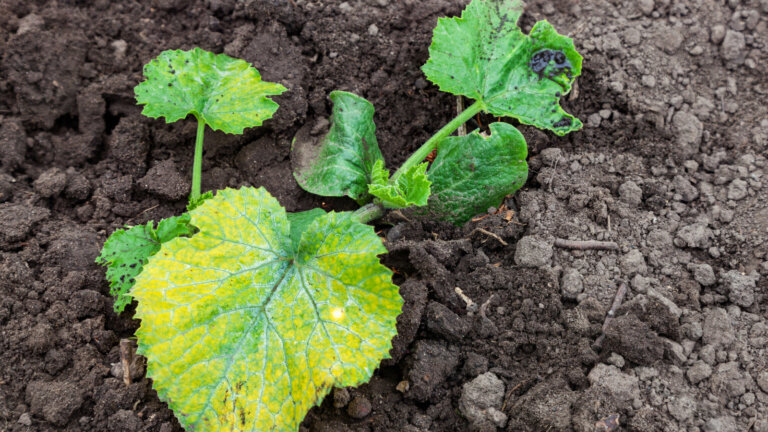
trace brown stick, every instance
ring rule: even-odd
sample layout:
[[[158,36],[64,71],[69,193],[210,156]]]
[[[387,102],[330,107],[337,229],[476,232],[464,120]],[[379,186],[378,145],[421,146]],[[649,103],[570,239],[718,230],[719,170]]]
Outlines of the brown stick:
[[[470,236],[476,232],[479,232],[489,236],[497,240],[504,246],[508,246],[508,243],[502,239],[502,238],[497,235],[482,228],[475,228],[470,234]]]
[[[588,240],[584,241],[574,240],[569,240],[556,238],[554,242],[554,246],[567,249],[584,250],[620,250],[619,246],[617,243],[609,241],[602,241]]]
[[[132,382],[131,379],[131,373],[130,368],[132,361],[133,354],[132,345],[130,339],[121,339],[119,345],[119,350],[123,372],[123,377],[124,383],[128,386],[130,386]]]
[[[602,332],[595,342],[594,347],[601,348],[603,341],[605,337],[605,333],[610,323],[614,318],[616,312],[621,305],[625,297],[627,292],[627,286],[623,281],[619,286],[610,309],[606,315],[602,328]]]

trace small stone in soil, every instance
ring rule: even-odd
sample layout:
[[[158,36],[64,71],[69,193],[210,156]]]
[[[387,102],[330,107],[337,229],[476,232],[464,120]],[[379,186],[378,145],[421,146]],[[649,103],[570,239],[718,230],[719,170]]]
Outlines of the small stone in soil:
[[[735,339],[735,333],[727,312],[721,308],[712,308],[704,311],[704,322],[702,328],[702,339],[704,344],[709,345],[711,344],[717,347],[727,347],[731,345]]]
[[[347,407],[347,414],[351,417],[357,419],[361,419],[367,417],[371,413],[372,407],[370,402],[365,396],[358,395],[351,401]]]
[[[633,206],[639,205],[642,201],[642,190],[636,183],[631,181],[627,181],[620,186],[618,191],[621,201]]]
[[[29,413],[23,413],[16,422],[25,426],[30,426],[32,425],[32,421],[30,416]]]
[[[698,360],[690,367],[686,373],[687,378],[691,383],[695,385],[704,380],[710,377],[712,373],[711,367],[706,363],[701,360]]]
[[[350,396],[349,391],[345,388],[333,388],[333,404],[335,408],[342,408],[346,406],[350,401]]]
[[[491,371],[477,377],[470,382],[464,384],[459,402],[459,409],[464,416],[469,420],[471,425],[477,429],[483,429],[485,424],[492,424],[498,427],[506,426],[507,416],[500,411],[503,400],[505,387],[503,382],[495,375]]]
[[[675,240],[675,244],[679,247],[684,247],[704,249],[708,248],[711,244],[714,234],[712,230],[705,225],[700,223],[697,223],[685,226],[678,230]]]
[[[36,192],[44,198],[50,198],[59,194],[64,190],[67,181],[66,174],[58,168],[52,168],[42,173],[33,183],[33,186]]]
[[[749,307],[754,303],[755,299],[754,293],[757,291],[756,284],[760,277],[756,272],[746,275],[736,270],[732,270],[722,275],[721,280],[722,285],[726,289],[731,302],[742,307]]]
[[[715,284],[716,278],[714,272],[712,268],[709,264],[704,263],[700,264],[689,264],[688,269],[693,272],[693,278],[703,286],[710,286]]]
[[[583,278],[579,271],[573,268],[569,268],[564,270],[561,280],[561,294],[564,299],[569,300],[576,300],[579,294],[584,290],[583,283]]]
[[[615,366],[600,363],[593,368],[588,375],[590,384],[603,390],[614,397],[618,401],[625,403],[629,403],[640,396],[640,392],[638,384],[638,378],[624,373]]]
[[[525,267],[540,267],[549,264],[551,258],[553,253],[552,247],[549,243],[542,239],[531,236],[525,236],[518,241],[516,248],[514,259],[516,264]]]

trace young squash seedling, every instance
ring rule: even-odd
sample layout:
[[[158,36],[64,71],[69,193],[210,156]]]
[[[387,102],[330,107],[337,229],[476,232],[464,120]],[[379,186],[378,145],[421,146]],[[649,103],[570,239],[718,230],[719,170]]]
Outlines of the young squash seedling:
[[[525,139],[512,124],[492,122],[489,136],[476,131],[464,136],[449,136],[476,113],[486,112],[564,134],[582,127],[579,121],[561,109],[558,98],[568,93],[582,66],[571,40],[557,34],[547,22],[538,22],[527,35],[516,26],[524,5],[518,0],[473,0],[460,17],[439,20],[424,73],[443,90],[473,99],[474,103],[439,131],[390,176],[376,139],[372,103],[349,92],[332,92],[333,115],[328,133],[318,143],[300,132],[293,145],[295,176],[304,189],[325,196],[350,196],[363,206],[357,212],[327,213],[320,209],[288,214],[264,188],[225,189],[204,200],[194,185],[189,212],[175,220],[144,228],[136,233],[154,242],[138,251],[118,238],[134,238],[126,231],[116,237],[103,259],[108,266],[135,263],[131,293],[137,302],[139,352],[148,358],[148,372],[161,399],[167,402],[184,428],[197,431],[296,431],[310,407],[318,405],[333,387],[353,386],[368,381],[382,358],[387,358],[403,301],[392,281],[392,271],[381,265],[377,256],[387,251],[367,222],[380,217],[387,208],[415,208],[426,216],[461,224],[520,187],[527,178]],[[199,148],[204,124],[235,134],[268,118],[276,107],[265,95],[278,94],[283,87],[224,74],[235,69],[257,78],[255,70],[229,63],[240,61],[196,50],[196,63],[183,52],[164,53],[145,68],[146,81],[135,90],[146,115],[176,121],[191,113],[199,119]],[[260,114],[246,121],[236,115],[246,111]],[[430,165],[423,159],[437,148],[437,156]],[[254,100],[263,102],[255,110],[250,107]]]
[[[199,193],[204,125],[230,133],[241,133],[245,127],[258,126],[273,114],[278,105],[266,97],[284,92],[282,85],[262,82],[257,71],[244,61],[195,49],[191,51],[166,51],[143,69],[147,79],[135,88],[136,96],[148,116],[172,122],[193,114],[198,121],[192,192],[187,214],[162,220],[155,229],[153,222],[112,233],[97,261],[108,266],[107,272],[118,313],[134,298],[138,301],[135,317],[141,320],[138,352],[148,358],[148,376],[154,379],[154,387],[187,430],[296,430],[308,409],[320,402],[333,386],[353,386],[367,381],[390,348],[402,302],[390,270],[380,264],[377,255],[387,252],[371,227],[358,222],[350,213],[327,213],[321,209],[289,214],[262,188],[225,189],[214,195]]]
[[[192,114],[198,121],[193,167],[192,184],[188,209],[193,209],[206,199],[212,197],[212,193],[201,194],[201,179],[203,144],[205,126],[228,133],[242,134],[244,128],[259,126],[273,115],[279,106],[267,96],[278,95],[286,90],[282,85],[262,81],[259,72],[245,61],[195,48],[189,51],[171,50],[162,53],[144,67],[144,74],[147,79],[134,89],[138,104],[145,105],[142,113],[153,118],[165,117],[167,123],[173,123]],[[115,297],[114,310],[119,313],[132,301],[130,291],[148,258],[156,253],[162,244],[176,237],[194,234],[194,228],[189,225],[189,214],[162,220],[155,229],[154,222],[115,231],[107,240],[96,262],[108,267],[106,276],[110,283],[110,293]]]
[[[456,129],[480,112],[506,117],[563,135],[581,128],[582,123],[560,107],[559,99],[570,91],[572,84],[581,71],[582,58],[575,50],[572,39],[559,35],[547,21],[536,22],[529,35],[516,26],[525,5],[519,0],[473,0],[458,18],[440,18],[434,31],[429,60],[422,68],[427,78],[444,91],[475,100],[472,104],[417,149],[389,179],[374,133],[373,107],[367,100],[350,93],[335,91],[330,96],[334,104],[329,133],[318,142],[306,133],[299,133],[294,141],[293,151],[294,175],[304,190],[323,196],[349,196],[362,204],[370,203],[358,212],[365,222],[380,217],[385,209],[423,206],[415,211],[429,218],[461,224],[492,206],[498,206],[504,197],[520,188],[527,179],[527,146],[521,133],[510,124],[498,122],[489,125],[490,137],[476,131],[464,136],[450,136]],[[425,160],[436,148],[438,153],[428,170]]]

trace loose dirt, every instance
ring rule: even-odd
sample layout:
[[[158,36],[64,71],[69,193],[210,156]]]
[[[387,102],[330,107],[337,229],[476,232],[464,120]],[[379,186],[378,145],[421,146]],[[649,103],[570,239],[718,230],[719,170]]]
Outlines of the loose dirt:
[[[585,58],[583,76],[565,102],[566,109],[584,121],[585,129],[562,138],[528,127],[520,127],[529,142],[531,175],[524,189],[462,228],[390,215],[378,225],[391,253],[382,259],[394,269],[406,303],[392,354],[366,386],[337,390],[307,416],[301,431],[526,431],[553,430],[768,431],[768,149],[768,4],[765,0],[691,1],[647,0],[529,1],[522,23],[526,30],[542,18],[573,38]],[[460,13],[465,1],[418,0],[153,0],[144,2],[1,0],[0,13],[0,431],[179,431],[179,425],[138,368],[135,382],[126,387],[118,370],[120,338],[130,338],[139,326],[131,311],[115,316],[103,270],[93,263],[105,238],[116,228],[181,213],[189,186],[195,125],[190,121],[169,125],[141,116],[132,94],[144,63],[166,49],[199,47],[252,61],[266,79],[283,83],[290,91],[275,99],[282,105],[274,119],[240,137],[207,133],[202,188],[264,186],[292,212],[318,206],[339,210],[355,208],[351,201],[316,197],[302,191],[291,176],[289,147],[292,137],[304,125],[322,128],[331,109],[327,96],[334,89],[357,92],[375,104],[378,137],[389,166],[396,166],[455,113],[457,100],[430,85],[421,73],[436,18]],[[616,241],[620,250],[575,250],[553,247],[554,239]],[[628,286],[626,298],[605,330],[606,314],[622,281]],[[483,127],[493,119],[480,116],[467,127]]]

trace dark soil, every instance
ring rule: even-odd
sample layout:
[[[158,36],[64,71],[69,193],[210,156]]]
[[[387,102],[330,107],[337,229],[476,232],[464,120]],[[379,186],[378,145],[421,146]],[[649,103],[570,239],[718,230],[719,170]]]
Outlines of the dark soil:
[[[397,270],[396,280],[406,301],[391,359],[384,362],[370,383],[355,389],[338,389],[307,416],[303,431],[339,431],[609,430],[617,415],[620,430],[768,431],[768,110],[768,2],[761,0],[695,1],[645,0],[530,1],[522,22],[526,30],[542,18],[573,38],[585,58],[583,75],[564,105],[585,122],[585,129],[562,138],[527,127],[521,128],[529,142],[531,175],[526,187],[490,213],[462,228],[389,216],[381,224],[391,253],[383,261]],[[180,426],[143,376],[127,387],[110,368],[119,361],[118,340],[131,337],[138,326],[131,311],[115,316],[103,270],[93,263],[105,238],[118,227],[180,214],[188,193],[195,125],[190,121],[169,125],[142,116],[132,96],[144,63],[165,49],[198,47],[250,60],[267,80],[283,83],[290,91],[276,99],[281,107],[274,119],[240,137],[211,132],[206,138],[203,189],[264,185],[290,210],[355,208],[351,201],[319,198],[302,191],[291,176],[289,146],[298,128],[323,122],[331,111],[327,95],[335,88],[356,92],[375,104],[378,139],[390,167],[396,165],[455,114],[456,100],[428,83],[421,73],[436,18],[461,12],[462,0],[212,0],[92,1],[0,0],[0,431],[180,431]],[[617,241],[621,251],[571,251],[552,247],[554,238]],[[606,315],[620,282],[628,283],[628,296],[597,347]],[[493,404],[479,406],[478,395],[499,393]],[[485,126],[490,119],[481,117],[468,127]]]

